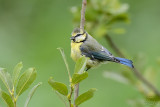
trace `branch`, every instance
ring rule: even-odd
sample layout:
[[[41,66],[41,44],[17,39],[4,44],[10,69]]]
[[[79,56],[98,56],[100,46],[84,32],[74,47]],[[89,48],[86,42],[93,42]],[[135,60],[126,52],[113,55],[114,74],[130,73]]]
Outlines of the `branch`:
[[[87,2],[87,0],[83,0],[82,3],[81,16],[80,29],[83,29],[84,31],[85,18],[85,13]],[[74,107],[79,107],[75,105],[75,100],[77,99],[79,92],[79,84],[77,84],[75,85],[74,98]]]
[[[87,2],[87,0],[83,0],[82,3],[81,16],[80,29],[83,29],[84,31],[85,18],[85,13]]]
[[[133,72],[136,77],[140,80],[147,86],[159,97],[160,97],[160,91],[159,93],[158,89],[155,88],[150,82],[145,79],[139,71],[135,68],[131,69],[134,71],[135,72]],[[112,48],[117,54],[118,55],[121,57],[126,57],[124,55],[115,44],[109,35],[106,34],[105,36],[106,40]]]

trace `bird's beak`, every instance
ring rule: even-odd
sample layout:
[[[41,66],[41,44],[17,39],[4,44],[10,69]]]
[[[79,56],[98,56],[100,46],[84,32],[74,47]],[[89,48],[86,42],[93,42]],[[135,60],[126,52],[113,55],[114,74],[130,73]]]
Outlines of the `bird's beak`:
[[[73,36],[69,39],[74,40],[76,38]]]

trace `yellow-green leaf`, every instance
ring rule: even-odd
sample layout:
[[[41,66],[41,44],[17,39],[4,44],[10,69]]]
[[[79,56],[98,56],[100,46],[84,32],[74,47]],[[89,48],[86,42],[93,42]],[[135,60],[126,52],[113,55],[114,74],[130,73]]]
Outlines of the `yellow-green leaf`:
[[[97,89],[93,88],[91,89],[86,92],[82,94],[78,97],[77,98],[75,101],[75,103],[77,106],[86,101],[92,98],[94,94],[94,93],[96,90]]]
[[[9,107],[14,107],[14,104],[11,97],[5,92],[0,89],[0,95],[6,103],[8,106]]]
[[[87,72],[83,72],[85,73],[79,74],[75,73],[77,74],[73,74],[72,81],[73,84],[76,84],[80,82],[88,77],[88,73]]]
[[[29,102],[31,99],[36,90],[42,83],[40,81],[38,84],[33,87],[29,93],[28,97],[25,103],[24,107],[28,107]]]
[[[17,64],[14,69],[13,73],[13,77],[11,78],[13,78],[13,82],[14,86],[15,86],[18,80],[19,75],[21,70],[23,66],[22,62],[21,62]]]
[[[156,96],[146,96],[146,101],[153,103],[153,102],[156,103],[154,102],[159,102],[160,101],[160,97],[155,95]]]
[[[11,91],[13,87],[13,85],[12,80],[10,74],[5,70],[7,69],[0,68],[0,78],[8,90],[10,94],[11,92]]]
[[[87,60],[84,56],[80,58],[79,58],[77,62],[76,63],[74,73],[79,73],[80,74],[84,72],[86,65]]]
[[[48,82],[51,86],[53,89],[66,96],[68,95],[68,89],[66,85],[62,83],[54,81],[51,77],[48,81]]]
[[[16,90],[17,96],[21,95],[24,91],[28,89],[31,84],[33,83],[36,78],[37,73],[35,69],[34,68],[30,68],[24,72],[21,76],[18,82],[18,84]]]
[[[73,103],[72,105],[71,103],[71,107],[74,107]]]

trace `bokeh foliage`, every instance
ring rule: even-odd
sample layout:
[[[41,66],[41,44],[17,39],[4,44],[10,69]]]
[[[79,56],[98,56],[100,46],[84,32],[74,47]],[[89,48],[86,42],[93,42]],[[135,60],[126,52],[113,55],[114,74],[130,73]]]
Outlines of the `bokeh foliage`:
[[[119,33],[117,34],[124,33],[125,31],[125,29],[121,28],[113,28],[113,24],[114,24],[119,22],[124,23],[122,22],[129,23],[129,18],[127,13],[129,6],[127,3],[122,3],[118,0],[88,0],[86,11],[86,22],[85,27],[88,33],[89,33],[94,36],[103,36],[107,34],[112,32],[113,33]],[[73,21],[76,27],[77,26],[78,26],[80,21],[81,7],[79,6],[75,6],[71,8],[71,11],[73,15]]]

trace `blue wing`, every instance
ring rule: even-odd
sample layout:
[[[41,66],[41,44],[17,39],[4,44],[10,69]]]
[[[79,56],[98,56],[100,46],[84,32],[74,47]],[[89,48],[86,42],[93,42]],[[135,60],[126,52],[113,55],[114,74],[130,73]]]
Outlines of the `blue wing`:
[[[113,57],[110,55],[112,55],[109,51],[107,52],[104,50],[96,50],[98,51],[94,50],[90,50],[89,48],[81,47],[80,49],[82,53],[82,55],[86,55],[84,56],[88,57],[93,60],[106,61],[113,61]]]
[[[119,63],[127,66],[131,68],[134,68],[133,63],[132,61],[124,58],[114,57],[108,50],[106,51],[107,50],[97,51],[93,50],[89,50],[89,48],[87,48],[81,47],[80,49],[82,53],[82,55],[86,55],[85,56],[90,58],[92,60],[97,60],[101,62],[105,61],[109,61]]]

